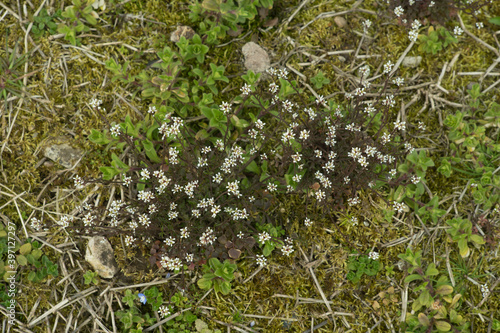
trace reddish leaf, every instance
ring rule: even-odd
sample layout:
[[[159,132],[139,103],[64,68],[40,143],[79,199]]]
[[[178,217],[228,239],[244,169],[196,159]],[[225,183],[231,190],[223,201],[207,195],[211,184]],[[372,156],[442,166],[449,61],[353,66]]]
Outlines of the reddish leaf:
[[[265,27],[272,27],[276,25],[277,25],[278,21],[278,17],[271,19],[267,21],[262,25]]]
[[[237,249],[236,249],[232,248],[234,249],[230,249],[228,253],[229,253],[229,256],[233,259],[238,259],[240,257],[241,253],[241,251]]]

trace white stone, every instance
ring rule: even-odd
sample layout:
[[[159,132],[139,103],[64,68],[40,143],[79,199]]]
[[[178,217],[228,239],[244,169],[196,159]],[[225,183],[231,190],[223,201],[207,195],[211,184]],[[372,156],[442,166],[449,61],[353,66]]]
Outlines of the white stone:
[[[270,67],[270,60],[268,55],[266,51],[261,47],[257,44],[253,42],[248,42],[242,47],[242,52],[245,57],[245,67],[249,70],[251,70],[255,73],[263,73],[266,69]]]
[[[105,237],[99,236],[95,236],[90,239],[87,246],[86,250],[85,259],[93,268],[99,275],[100,277],[108,279],[112,278],[118,271],[117,263],[114,257],[114,252],[109,241]]]

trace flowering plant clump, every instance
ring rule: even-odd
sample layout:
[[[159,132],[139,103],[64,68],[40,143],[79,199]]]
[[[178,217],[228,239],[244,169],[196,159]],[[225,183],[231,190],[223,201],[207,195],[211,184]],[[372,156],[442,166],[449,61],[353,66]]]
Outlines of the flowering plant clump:
[[[365,96],[372,83],[366,79],[360,79],[360,86],[346,96],[351,102],[340,106],[320,96],[307,101],[295,81],[288,79],[286,70],[270,69],[271,83],[266,87],[257,84],[260,74],[249,73],[243,76],[245,83],[240,94],[215,106],[211,95],[205,96],[201,111],[210,122],[200,124],[201,130],[196,130],[164,105],[151,105],[144,119],[136,125],[128,116],[122,124],[109,125],[111,131],[103,133],[94,131],[90,139],[96,143],[114,146],[124,153],[122,159],[112,153],[112,166],[102,168],[103,180],[74,179],[78,188],[92,182],[101,182],[129,187],[131,195],[127,201],[113,200],[107,209],[85,210],[78,221],[74,221],[71,227],[84,234],[126,235],[126,245],[133,245],[141,238],[154,237],[151,263],[172,271],[178,271],[185,265],[192,269],[211,257],[238,259],[243,248],[251,252],[255,242],[264,247],[265,257],[277,246],[286,256],[293,252],[293,246],[278,239],[284,233],[274,234],[272,240],[256,230],[255,225],[264,222],[256,203],[270,200],[277,193],[289,194],[302,193],[327,209],[343,209],[360,203],[359,191],[385,185],[394,186],[410,183],[412,169],[397,177],[396,163],[413,149],[399,134],[407,129],[404,121],[393,121],[391,109],[395,104],[394,96],[403,80],[394,78],[395,90],[388,94],[389,76],[375,100],[364,102]],[[97,111],[104,112],[100,101],[94,100],[89,105]],[[384,75],[391,71],[393,64],[389,61],[384,67]]]
[[[471,0],[392,0],[387,0],[390,12],[398,18],[399,23],[408,28],[412,27],[412,23],[415,21],[421,21],[424,25],[431,24],[438,24],[443,26],[454,18],[459,11],[462,11],[473,16],[477,19],[477,16],[480,12],[480,8],[492,3],[491,0],[479,0],[477,1]]]

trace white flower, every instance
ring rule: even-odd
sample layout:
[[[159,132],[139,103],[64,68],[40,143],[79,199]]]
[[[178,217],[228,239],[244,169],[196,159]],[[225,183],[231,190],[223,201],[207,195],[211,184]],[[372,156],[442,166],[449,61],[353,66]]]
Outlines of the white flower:
[[[390,60],[388,62],[384,64],[384,74],[389,73],[392,69],[394,65]]]
[[[394,126],[397,130],[401,130],[403,131],[405,130],[405,126],[406,122],[404,122],[396,121],[395,123],[394,121]]]
[[[112,126],[110,130],[112,135],[115,136],[119,136],[121,132],[121,129],[119,124],[115,124],[117,125]]]
[[[304,129],[304,130],[301,131],[300,134],[299,138],[302,140],[307,140],[309,136],[309,131]]]
[[[175,240],[172,236],[170,237],[166,239],[165,238],[165,243],[167,246],[171,246],[175,244]]]
[[[74,186],[78,189],[82,189],[84,186],[84,182],[82,178],[80,176],[76,175],[74,177]]]
[[[150,178],[150,174],[149,170],[144,168],[143,170],[142,168],[140,175],[142,180],[146,180]]]
[[[269,183],[267,187],[267,188],[269,192],[273,192],[277,190],[277,185],[272,183]]]
[[[476,25],[477,29],[480,29],[484,27],[484,26],[483,22],[477,22]]]
[[[214,177],[213,175],[213,181],[219,184],[222,182],[222,177],[221,173],[217,173]]]
[[[152,105],[153,106],[149,106],[148,113],[151,114],[155,114],[157,111],[156,106]]]
[[[418,31],[416,30],[412,30],[408,33],[410,41],[415,42],[417,41],[418,37]]]
[[[377,252],[371,251],[373,252],[370,252],[368,256],[369,256],[369,258],[373,260],[377,260],[379,257],[379,253]]]
[[[368,20],[363,21],[362,23],[364,30],[367,30],[372,24],[372,22],[371,21],[367,19]]]
[[[480,286],[483,298],[485,298],[489,293],[489,289],[487,284],[484,284]]]
[[[417,21],[416,19],[412,22],[411,27],[413,30],[418,30],[420,28],[421,24],[418,20]]]
[[[312,222],[309,218],[306,218],[304,222],[305,226],[309,227],[313,224],[313,220]]]
[[[266,241],[271,239],[271,237],[268,233],[264,231],[265,232],[260,233],[259,236],[259,242],[262,244]]]
[[[282,253],[287,256],[288,256],[293,252],[294,252],[293,246],[291,245],[288,244],[284,245],[281,249]]]
[[[231,111],[230,108],[230,107],[229,103],[224,101],[219,107],[222,112],[226,115]]]
[[[251,87],[247,84],[245,83],[243,87],[241,89],[243,97],[244,96],[248,95],[251,91]]]
[[[402,6],[399,6],[395,8],[394,12],[397,17],[400,17],[404,12],[404,8],[403,10]]]
[[[264,267],[267,263],[267,259],[262,255],[257,255],[257,262],[260,267]]]

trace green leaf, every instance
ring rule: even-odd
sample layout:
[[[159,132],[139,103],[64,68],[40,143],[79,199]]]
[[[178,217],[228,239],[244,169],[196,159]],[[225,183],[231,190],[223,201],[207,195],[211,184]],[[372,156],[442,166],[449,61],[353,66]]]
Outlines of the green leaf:
[[[21,255],[17,255],[16,260],[17,258],[17,263],[22,266],[23,266],[27,265],[28,261],[26,257],[24,255],[20,254]]]
[[[416,280],[421,280],[422,278],[422,276],[418,274],[414,274],[407,276],[404,281],[405,283],[409,283]]]
[[[201,289],[206,290],[210,289],[212,286],[212,280],[204,279],[206,278],[202,278],[197,281],[197,284]]]
[[[475,234],[474,234],[470,236],[470,240],[475,243],[479,245],[485,244],[485,241],[482,236]]]
[[[117,155],[113,153],[111,157],[112,157],[112,164],[118,172],[119,173],[123,172],[127,172],[130,168],[127,164],[121,161]]]
[[[435,292],[440,295],[448,295],[452,293],[453,291],[453,287],[449,285],[441,285],[443,286],[438,287]]]
[[[26,243],[21,246],[19,250],[20,254],[25,255],[31,252],[32,248],[32,245],[30,243]]]
[[[141,142],[145,150],[145,152],[147,156],[152,162],[156,163],[160,163],[161,161],[157,154],[153,144],[150,140],[146,139]]]
[[[451,326],[448,322],[442,321],[436,321],[434,325],[435,325],[436,329],[437,329],[441,332],[446,332],[450,331],[451,327]]]
[[[433,263],[431,263],[427,268],[425,274],[427,276],[434,276],[439,274],[439,272],[436,268],[435,264]]]
[[[113,167],[100,167],[99,169],[103,174],[103,180],[110,180],[114,177],[120,173],[121,172],[117,170]]]
[[[220,289],[221,293],[225,295],[229,294],[229,293],[231,289],[231,284],[227,281],[222,281],[224,282],[220,283]]]

